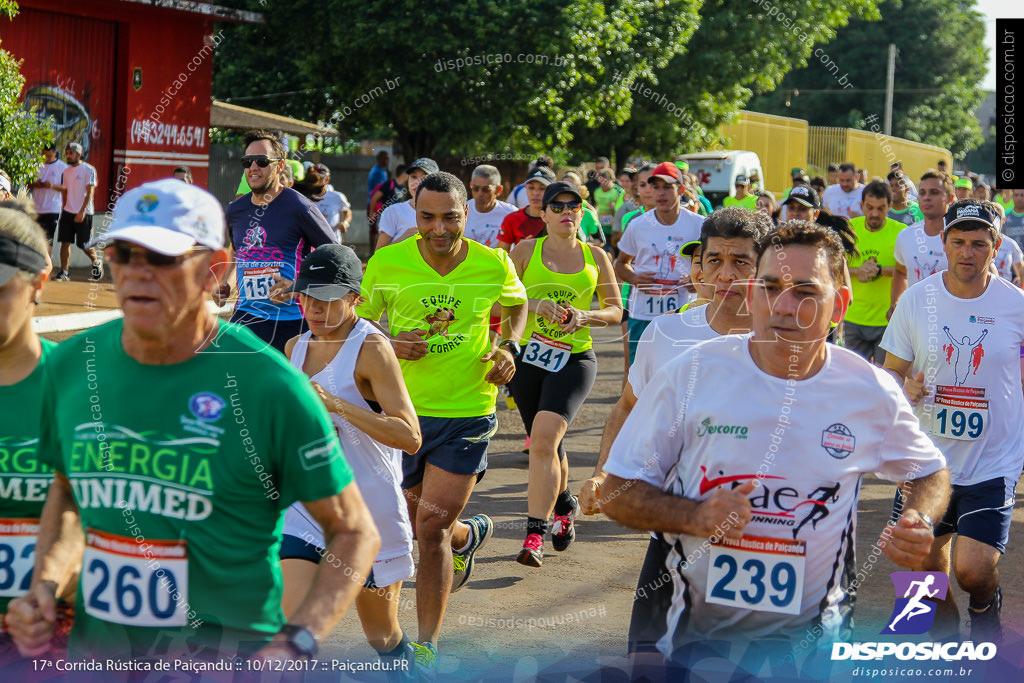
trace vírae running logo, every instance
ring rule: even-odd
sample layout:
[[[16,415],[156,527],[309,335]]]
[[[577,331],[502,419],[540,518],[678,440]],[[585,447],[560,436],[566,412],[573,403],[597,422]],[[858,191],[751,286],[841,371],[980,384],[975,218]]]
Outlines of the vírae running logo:
[[[712,424],[712,418],[708,417],[701,421],[698,428],[697,437],[701,437],[718,434],[731,435],[737,439],[746,439],[748,434],[748,427],[741,425],[716,425]]]
[[[923,634],[931,628],[935,618],[936,604],[925,599],[929,598],[937,600],[945,599],[948,590],[949,576],[942,572],[912,571],[908,572],[894,572],[890,574],[897,598],[889,623],[880,633],[885,634]]]

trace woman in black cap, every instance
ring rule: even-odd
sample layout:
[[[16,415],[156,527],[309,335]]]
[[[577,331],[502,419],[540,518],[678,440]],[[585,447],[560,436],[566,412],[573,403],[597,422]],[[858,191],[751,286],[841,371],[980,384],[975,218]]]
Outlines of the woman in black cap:
[[[351,247],[334,244],[322,245],[305,258],[291,291],[297,292],[309,331],[286,342],[285,353],[292,365],[310,377],[313,387],[329,411],[356,482],[377,524],[382,543],[370,574],[356,600],[357,612],[369,643],[395,671],[394,659],[413,659],[414,650],[398,622],[399,597],[403,581],[413,577],[412,529],[401,488],[403,451],[416,452],[422,443],[419,424],[390,341],[377,327],[356,315],[363,267]],[[280,555],[284,584],[283,609],[287,618],[308,592],[318,563],[346,561],[325,553],[324,533],[299,502],[287,509]]]
[[[568,463],[561,439],[589,393],[596,378],[597,366],[589,328],[618,324],[623,311],[611,261],[602,247],[586,244],[578,239],[584,203],[578,188],[571,183],[557,182],[545,188],[542,205],[547,236],[521,241],[510,255],[527,292],[529,316],[510,388],[530,438],[527,535],[517,561],[527,566],[540,567],[543,559],[543,540],[548,528],[548,519],[553,511],[552,544],[557,551],[566,550],[575,538],[574,521],[580,506],[568,487]],[[590,304],[596,292],[602,308],[592,312]]]

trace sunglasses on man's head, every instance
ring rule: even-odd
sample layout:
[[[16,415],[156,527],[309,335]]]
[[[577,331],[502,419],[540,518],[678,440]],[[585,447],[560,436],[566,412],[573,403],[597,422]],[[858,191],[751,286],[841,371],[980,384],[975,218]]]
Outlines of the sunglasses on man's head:
[[[131,262],[134,254],[139,254],[148,265],[158,267],[166,267],[180,265],[191,256],[198,252],[209,251],[209,249],[202,247],[194,247],[182,254],[177,256],[165,255],[130,243],[116,242],[105,247],[104,252],[107,261],[119,265],[124,265]]]
[[[566,210],[567,210],[571,213],[575,213],[581,209],[581,201],[569,201],[567,202],[553,201],[549,202],[548,206],[554,213],[559,214]]]
[[[255,155],[251,156],[243,156],[241,159],[241,164],[244,169],[249,169],[251,165],[254,161],[259,168],[265,168],[270,165],[270,163],[283,160],[278,158],[271,158],[265,155]]]

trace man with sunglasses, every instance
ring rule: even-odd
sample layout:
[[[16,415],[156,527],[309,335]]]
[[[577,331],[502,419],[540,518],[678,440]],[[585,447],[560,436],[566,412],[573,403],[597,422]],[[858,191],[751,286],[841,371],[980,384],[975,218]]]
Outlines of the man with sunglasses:
[[[282,352],[286,342],[301,332],[303,322],[298,304],[288,292],[303,257],[321,244],[338,243],[338,237],[316,205],[296,191],[283,185],[281,180],[287,153],[279,138],[265,131],[251,131],[245,137],[245,152],[242,163],[251,192],[230,203],[227,209],[227,224],[235,258],[235,268],[218,292],[217,301],[222,304],[231,294],[233,281],[237,283],[238,299],[231,321],[247,326],[261,339]]]
[[[500,173],[496,167],[487,164],[477,166],[473,171],[469,187],[473,198],[469,205],[464,236],[491,248],[498,246],[498,234],[504,217],[517,211],[517,207],[497,199],[504,192]]]
[[[224,248],[224,222],[219,203],[208,191],[167,178],[126,192],[118,203],[104,240],[122,319],[86,331],[52,351],[52,368],[44,366],[39,458],[54,470],[36,547],[38,560],[29,593],[11,603],[6,624],[24,656],[37,656],[48,648],[55,598],[79,572],[77,612],[68,649],[73,658],[182,659],[215,662],[237,656],[273,661],[310,657],[359,592],[379,546],[379,538],[324,407],[304,377],[245,328],[220,321],[206,302],[231,262]],[[285,625],[280,610],[282,587],[277,556],[281,518],[289,505],[299,499],[327,533],[327,550],[347,564],[321,564],[305,599]]]

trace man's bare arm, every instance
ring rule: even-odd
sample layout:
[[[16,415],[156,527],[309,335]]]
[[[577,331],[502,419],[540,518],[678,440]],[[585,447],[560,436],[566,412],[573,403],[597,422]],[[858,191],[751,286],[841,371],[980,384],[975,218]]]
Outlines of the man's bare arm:
[[[602,503],[602,510],[610,517],[627,526],[641,530],[692,535],[705,538],[713,538],[721,536],[737,539],[742,536],[742,529],[751,520],[751,504],[748,496],[758,484],[757,479],[752,479],[733,489],[717,488],[708,499],[701,502],[667,493],[646,482],[638,480],[628,480],[609,474],[606,483],[607,488],[614,491],[616,495],[608,495]]]
[[[591,477],[582,483],[579,499],[584,514],[595,514],[601,511],[601,499],[606,493],[604,486],[608,475],[603,470],[604,466],[608,459],[612,445],[620,432],[623,425],[636,403],[637,399],[633,392],[631,384],[627,381],[625,385],[621,396],[614,406],[606,422],[602,435],[599,451],[599,458]]]

